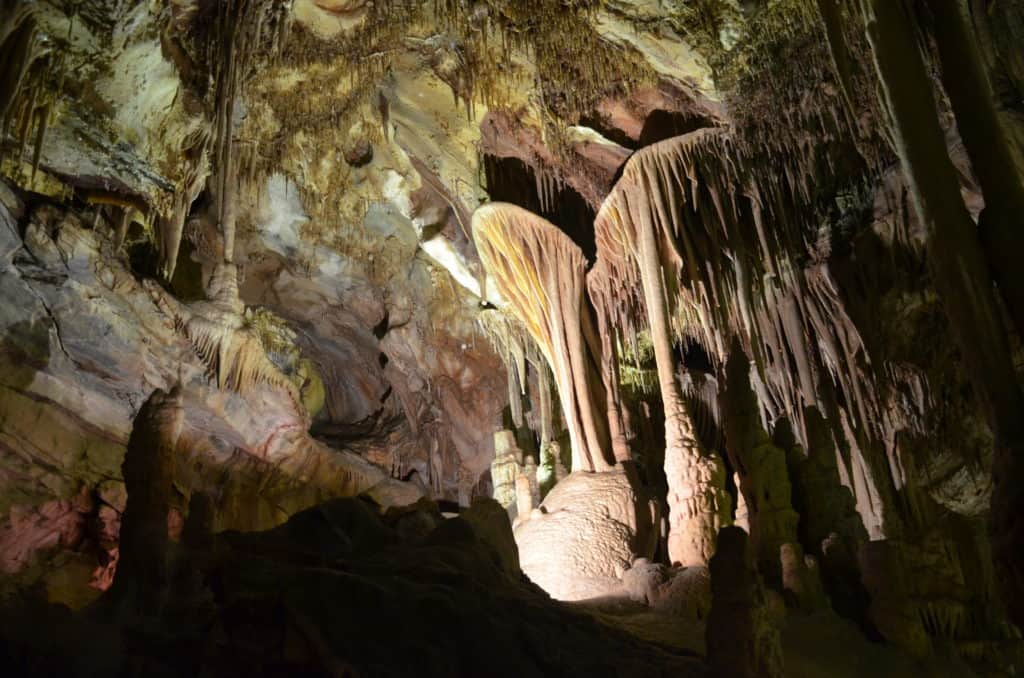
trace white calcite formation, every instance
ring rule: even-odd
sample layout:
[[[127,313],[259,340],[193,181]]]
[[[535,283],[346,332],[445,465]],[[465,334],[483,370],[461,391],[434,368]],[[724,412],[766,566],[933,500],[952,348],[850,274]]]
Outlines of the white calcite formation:
[[[651,506],[634,489],[627,474],[621,470],[601,473],[574,472],[555,486],[529,518],[517,524],[515,531],[523,571],[554,598],[562,600],[582,600],[600,597],[619,590],[623,573],[628,570],[637,557],[650,557],[653,551]]]

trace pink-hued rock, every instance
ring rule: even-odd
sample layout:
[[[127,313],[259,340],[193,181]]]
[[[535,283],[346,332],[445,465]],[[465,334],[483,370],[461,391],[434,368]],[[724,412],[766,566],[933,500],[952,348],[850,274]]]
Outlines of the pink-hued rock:
[[[87,528],[86,521],[93,508],[92,498],[83,486],[82,492],[68,499],[52,500],[37,506],[16,506],[11,508],[6,523],[0,526],[0,571],[8,575],[18,572],[29,564],[37,553],[56,548],[75,549],[84,539]]]

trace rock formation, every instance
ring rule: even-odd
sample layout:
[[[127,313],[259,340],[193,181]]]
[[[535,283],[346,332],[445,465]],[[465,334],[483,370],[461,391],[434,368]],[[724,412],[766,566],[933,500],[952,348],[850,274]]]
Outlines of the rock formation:
[[[734,526],[719,531],[715,555],[711,558],[710,567],[712,600],[708,624],[708,659],[718,676],[785,676],[778,630],[778,619],[773,618],[772,604],[766,597],[764,589],[752,564],[745,533]]]
[[[700,448],[691,415],[687,410],[676,374],[678,363],[673,353],[670,329],[670,296],[676,287],[669,287],[665,270],[674,271],[678,264],[665,265],[676,253],[671,241],[665,242],[675,225],[665,220],[665,198],[658,192],[665,175],[658,162],[667,163],[658,150],[646,150],[632,158],[615,190],[603,206],[595,225],[600,251],[605,261],[604,278],[595,283],[627,288],[618,297],[638,293],[627,289],[631,281],[638,281],[642,290],[636,305],[646,309],[646,320],[654,346],[660,388],[665,414],[665,473],[669,483],[669,553],[672,560],[687,565],[705,565],[713,550],[714,534],[727,522],[730,508],[724,493],[724,469],[720,459]],[[602,313],[621,316],[624,311],[614,308],[613,295],[607,295]],[[673,192],[677,189],[670,184],[665,191]]]
[[[737,484],[747,510],[746,521],[752,548],[760,570],[765,577],[776,577],[779,573],[780,548],[785,544],[794,544],[797,540],[797,524],[800,516],[792,508],[790,483],[785,452],[773,445],[761,427],[756,398],[749,383],[749,363],[735,340],[726,365],[726,387],[723,394],[722,415],[728,453],[733,467],[737,469]]]
[[[121,599],[137,611],[159,611],[167,592],[168,580],[168,519],[175,453],[184,420],[181,390],[177,385],[170,393],[154,392],[143,405],[135,419],[122,468],[127,498],[121,521],[117,570],[110,592],[112,598]]]
[[[547,496],[533,517],[517,524],[515,534],[523,571],[554,598],[561,600],[584,600],[610,594],[619,588],[622,576],[637,557],[650,557],[653,553],[653,516],[643,497],[636,492],[626,472],[619,470],[600,473],[574,472],[557,484]]]
[[[586,305],[585,286],[585,262],[579,249],[555,227],[536,216],[512,205],[492,204],[480,208],[473,216],[473,231],[482,262],[499,295],[508,303],[511,311],[523,325],[547,361],[554,377],[572,447],[572,471],[606,471],[613,462],[601,376],[600,344],[596,345],[596,331]]]
[[[373,0],[153,0],[0,0],[0,664],[22,673],[73,675],[569,675],[1008,676],[1023,670],[1024,278],[1018,271],[1024,192],[1024,10],[1020,0]]]

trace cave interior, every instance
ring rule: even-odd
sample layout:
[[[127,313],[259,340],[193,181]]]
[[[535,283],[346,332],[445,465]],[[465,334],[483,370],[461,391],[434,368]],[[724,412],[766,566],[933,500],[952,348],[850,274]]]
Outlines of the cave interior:
[[[0,0],[0,668],[6,676],[375,676],[1010,677],[1024,674],[1024,20],[1021,0]]]

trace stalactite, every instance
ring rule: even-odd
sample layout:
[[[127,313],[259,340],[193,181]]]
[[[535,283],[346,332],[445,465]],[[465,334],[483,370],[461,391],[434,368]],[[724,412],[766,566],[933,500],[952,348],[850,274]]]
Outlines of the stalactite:
[[[194,37],[206,45],[205,59],[214,86],[213,93],[212,129],[216,207],[223,237],[223,261],[230,264],[234,261],[235,236],[237,215],[237,194],[241,178],[239,171],[240,160],[234,137],[236,106],[260,58],[275,57],[286,34],[288,3],[281,0],[230,0],[218,3],[206,12],[214,15],[198,14],[193,18]]]
[[[853,59],[849,53],[843,33],[842,0],[817,0],[818,7],[824,24],[830,52],[847,109],[847,113],[852,115],[855,111],[852,93],[854,88],[853,79]]]
[[[957,126],[982,189],[986,205],[980,219],[982,242],[995,279],[1014,321],[1018,334],[1024,337],[1024,278],[1019,269],[1019,253],[1024,251],[1024,230],[1020,226],[1021,216],[1024,212],[1024,184],[1019,170],[1010,153],[1010,146],[996,112],[992,90],[977,47],[968,27],[961,3],[955,0],[927,0],[934,16],[936,39],[944,84],[957,119]]]
[[[554,434],[553,408],[550,387],[550,374],[548,368],[542,364],[537,368],[537,376],[539,396],[540,422],[540,429],[539,434],[541,450],[553,440]]]
[[[539,217],[512,205],[493,203],[479,208],[473,216],[473,233],[482,262],[508,304],[508,309],[525,327],[552,369],[572,444],[573,470],[607,470],[610,466],[611,452],[605,412],[605,394],[599,376],[600,356],[595,357],[584,334],[584,258],[578,247],[555,227]]]
[[[994,483],[991,514],[991,535],[999,582],[1010,605],[1011,617],[1018,622],[1024,620],[1024,566],[1020,556],[1024,551],[1024,433],[1024,399],[1017,384],[1006,336],[976,229],[964,205],[954,167],[947,154],[944,136],[935,113],[935,99],[904,3],[887,0],[861,0],[868,37],[871,43],[903,170],[910,186],[914,207],[928,234],[928,261],[970,378],[974,384],[996,440],[992,474]]]
[[[592,299],[602,314],[628,338],[646,325],[649,312],[645,289],[660,287],[669,303],[671,333],[677,341],[694,341],[705,348],[714,364],[724,364],[734,335],[756,366],[756,387],[765,428],[782,415],[792,420],[798,441],[807,445],[805,407],[825,408],[821,384],[834,380],[849,411],[849,426],[844,430],[833,417],[839,436],[852,435],[851,447],[861,438],[885,441],[885,452],[898,468],[896,431],[919,433],[919,425],[891,413],[885,373],[876,372],[864,343],[845,306],[826,259],[813,248],[810,262],[805,257],[822,219],[802,185],[811,182],[816,165],[797,163],[788,180],[779,179],[788,161],[782,160],[761,172],[763,154],[736,140],[732,129],[702,130],[642,149],[629,161],[620,181],[602,207],[596,225],[598,259],[590,274]],[[657,286],[643,284],[638,255],[641,217],[646,211],[655,226]]]
[[[59,83],[63,75],[63,51],[54,48],[54,41],[39,30],[34,14],[35,9],[31,3],[12,2],[0,9],[0,17],[3,28],[0,34],[0,124],[0,146],[6,145],[6,136],[10,133],[17,142],[13,156],[15,173],[20,172],[20,167],[28,140],[32,140],[31,173],[27,179],[29,186],[33,185],[38,169],[45,137],[54,109],[54,95],[60,91]],[[5,160],[5,154],[0,153],[0,160]]]
[[[115,206],[117,217],[114,238],[114,247],[118,250],[122,247],[125,241],[130,223],[130,207]]]
[[[209,134],[207,130],[200,130],[188,141],[185,153],[185,170],[183,182],[173,199],[170,214],[160,219],[159,237],[158,241],[160,258],[159,269],[164,279],[170,281],[174,276],[182,237],[187,217],[192,204],[202,190],[206,178],[205,167],[205,157],[206,149],[209,144]]]
[[[600,344],[601,368],[602,381],[605,387],[608,413],[609,431],[613,453],[617,462],[628,461],[631,457],[623,414],[623,406],[620,391],[620,382],[617,331],[609,324],[606,314],[597,313],[597,332]],[[592,299],[603,287],[604,281],[599,272],[596,276],[587,275],[588,293]]]

